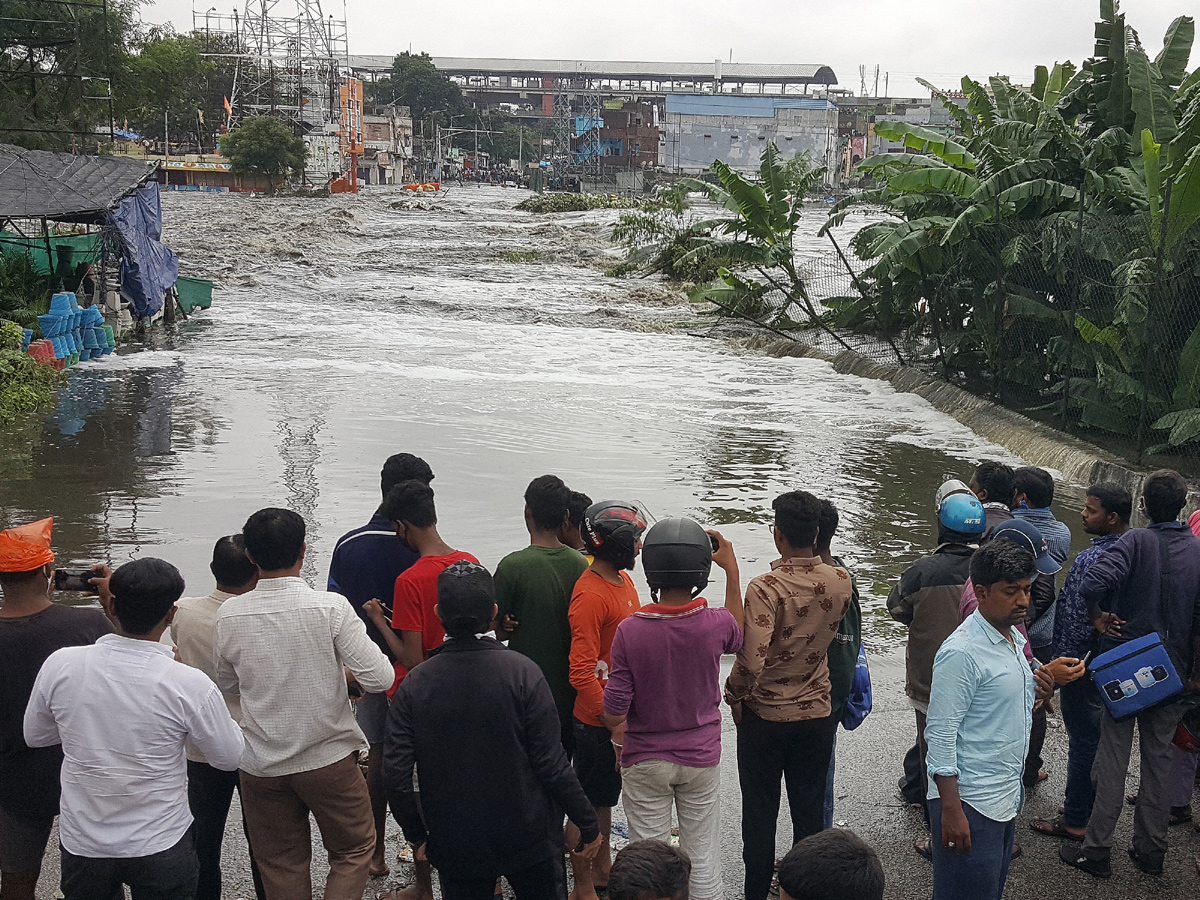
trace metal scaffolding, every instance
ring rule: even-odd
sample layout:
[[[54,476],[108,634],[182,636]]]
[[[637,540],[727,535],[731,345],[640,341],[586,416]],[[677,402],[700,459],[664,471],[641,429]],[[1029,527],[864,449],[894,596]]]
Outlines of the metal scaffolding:
[[[347,71],[347,21],[324,16],[320,0],[245,0],[244,13],[193,12],[193,30],[215,37],[219,45],[234,52],[214,55],[232,55],[237,58],[230,117],[231,126],[247,116],[270,115],[287,121],[298,135],[336,133],[340,115],[339,89]]]
[[[553,150],[551,160],[556,177],[579,176],[583,178],[594,178],[600,175],[602,160],[602,146],[600,136],[602,125],[602,104],[599,83],[581,72],[573,76],[556,78],[552,122]]]

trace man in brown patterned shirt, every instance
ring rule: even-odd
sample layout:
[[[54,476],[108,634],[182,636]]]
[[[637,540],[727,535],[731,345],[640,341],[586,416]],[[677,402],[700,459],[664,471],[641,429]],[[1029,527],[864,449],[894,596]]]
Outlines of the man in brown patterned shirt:
[[[774,542],[782,558],[772,563],[772,571],[751,580],[745,599],[745,644],[724,687],[726,701],[730,704],[737,727],[738,770],[742,796],[742,833],[745,870],[745,900],[765,900],[770,888],[776,851],[776,825],[781,797],[780,778],[786,782],[793,829],[791,845],[822,830],[825,782],[837,723],[832,718],[827,650],[852,599],[851,579],[845,570],[823,563],[815,549],[820,509],[818,497],[796,490],[775,498]]]

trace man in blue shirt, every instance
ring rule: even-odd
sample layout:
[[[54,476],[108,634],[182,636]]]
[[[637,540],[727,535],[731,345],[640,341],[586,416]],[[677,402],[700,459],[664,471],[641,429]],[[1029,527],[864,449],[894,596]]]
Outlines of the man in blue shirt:
[[[1055,656],[1081,659],[1096,650],[1099,636],[1080,592],[1084,577],[1094,562],[1128,530],[1132,507],[1131,495],[1127,489],[1117,483],[1105,482],[1090,486],[1081,515],[1084,532],[1095,536],[1090,546],[1079,553],[1067,575],[1057,601],[1054,629]],[[1069,741],[1066,790],[1062,815],[1052,820],[1036,819],[1030,823],[1034,830],[1047,835],[1082,840],[1091,813],[1094,795],[1091,773],[1100,737],[1103,705],[1099,692],[1090,678],[1081,678],[1060,687],[1060,710]]]
[[[346,597],[365,624],[368,635],[395,664],[395,659],[383,635],[371,619],[363,611],[363,605],[374,598],[380,599],[389,611],[397,577],[418,559],[419,554],[396,535],[395,529],[378,508],[367,524],[342,536],[335,545],[328,578],[328,590]],[[370,871],[372,876],[388,875],[384,842],[386,824],[387,802],[382,780],[382,748],[389,704],[387,693],[365,694],[355,706],[356,719],[369,745],[367,781],[375,820],[377,840]],[[384,498],[395,485],[407,480],[417,480],[429,485],[435,476],[424,459],[407,453],[401,453],[388,457],[381,472],[381,490]]]
[[[1011,858],[1016,817],[1024,798],[1022,779],[1035,701],[1051,695],[1054,683],[1048,674],[1033,674],[1023,654],[1024,640],[1016,626],[1023,621],[1029,607],[1031,582],[1036,570],[1033,554],[1009,541],[994,541],[978,549],[971,559],[970,572],[979,606],[940,647],[935,658],[926,732],[930,823],[933,840],[934,900],[951,900],[968,896],[982,900],[1001,900]]]
[[[1191,693],[1200,693],[1200,540],[1177,518],[1187,499],[1187,482],[1174,470],[1159,470],[1146,477],[1140,507],[1151,521],[1149,528],[1130,530],[1095,561],[1083,578],[1080,593],[1101,636],[1098,651],[1105,652],[1129,640],[1158,633],[1175,669]],[[1135,726],[1139,735],[1141,772],[1130,855],[1136,866],[1149,875],[1161,875],[1167,846],[1174,734],[1186,708],[1179,701],[1151,707],[1118,722],[1104,715],[1093,772],[1095,799],[1083,843],[1063,843],[1059,857],[1068,864],[1101,878],[1111,875],[1110,857],[1116,827],[1124,804],[1124,791]]]

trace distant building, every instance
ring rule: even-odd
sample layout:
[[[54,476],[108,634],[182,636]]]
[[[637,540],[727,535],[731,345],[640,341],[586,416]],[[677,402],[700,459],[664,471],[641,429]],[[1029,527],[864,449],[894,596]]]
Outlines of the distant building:
[[[708,169],[715,160],[721,160],[737,171],[758,170],[763,149],[772,140],[783,158],[788,159],[799,153],[808,153],[814,165],[825,166],[831,173],[838,162],[838,107],[830,100],[810,97],[783,97],[668,95],[665,102],[664,132],[659,147],[659,164],[671,171],[697,173]]]
[[[375,114],[363,114],[363,154],[358,163],[358,176],[361,183],[374,185],[406,183],[412,176],[413,140],[413,125],[408,106],[386,106],[378,109]]]

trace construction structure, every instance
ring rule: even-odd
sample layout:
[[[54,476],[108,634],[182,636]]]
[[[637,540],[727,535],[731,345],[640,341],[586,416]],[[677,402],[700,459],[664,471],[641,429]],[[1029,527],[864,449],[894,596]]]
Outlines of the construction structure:
[[[601,117],[601,96],[595,83],[584,74],[573,75],[555,79],[555,92],[553,96],[552,141],[550,159],[555,176],[562,178],[578,177],[595,179],[600,173],[602,151],[600,133],[604,123]]]
[[[304,140],[308,148],[305,179],[320,184],[354,168],[349,157],[357,145],[361,154],[361,83],[348,78],[346,20],[324,15],[320,0],[246,0],[241,13],[193,12],[193,29],[217,38],[219,47],[233,51],[214,55],[235,57],[235,74],[226,126],[232,128],[245,117],[266,115],[279,118]],[[357,123],[344,121],[349,111],[358,117]]]

